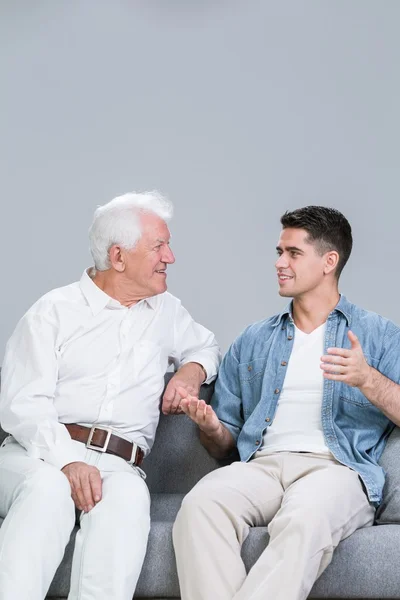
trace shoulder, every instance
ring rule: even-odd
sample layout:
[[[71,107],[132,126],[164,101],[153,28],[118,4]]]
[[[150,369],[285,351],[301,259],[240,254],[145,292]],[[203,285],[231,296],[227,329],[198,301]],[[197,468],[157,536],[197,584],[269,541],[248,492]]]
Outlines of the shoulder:
[[[375,312],[364,309],[354,304],[351,304],[351,318],[350,327],[359,328],[362,330],[370,331],[372,333],[380,334],[385,336],[389,335],[390,336],[395,335],[400,333],[400,327],[392,321],[385,317]]]
[[[260,350],[260,346],[264,346],[278,329],[282,321],[280,312],[270,317],[253,323],[245,328],[234,341],[231,346],[231,350],[237,359],[240,360],[244,353],[251,354]],[[243,359],[247,360],[248,356]]]
[[[157,311],[161,311],[164,313],[175,314],[182,306],[180,299],[168,292],[163,292],[163,293],[152,297],[148,299],[149,304]]]
[[[51,319],[58,311],[59,307],[68,303],[74,303],[83,297],[79,286],[79,282],[76,282],[62,287],[56,288],[46,293],[42,296],[28,309],[23,318],[30,319],[38,318]]]

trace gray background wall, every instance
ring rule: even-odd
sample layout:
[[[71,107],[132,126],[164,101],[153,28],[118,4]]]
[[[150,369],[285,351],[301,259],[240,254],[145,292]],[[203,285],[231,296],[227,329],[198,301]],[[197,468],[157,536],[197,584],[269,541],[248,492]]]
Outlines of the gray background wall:
[[[170,270],[169,289],[181,298],[194,317],[215,331],[224,350],[246,324],[279,310],[285,302],[278,295],[273,265],[282,211],[315,202],[343,209],[353,225],[356,248],[342,279],[342,290],[354,301],[399,321],[399,242],[400,38],[399,33],[400,3],[396,0],[223,1],[145,0],[0,1],[1,79],[0,110],[0,212],[1,267],[0,363],[6,341],[22,313],[46,290],[76,280],[90,262],[86,235],[94,207],[125,191],[159,188],[175,202],[176,215],[171,227],[177,262]]]

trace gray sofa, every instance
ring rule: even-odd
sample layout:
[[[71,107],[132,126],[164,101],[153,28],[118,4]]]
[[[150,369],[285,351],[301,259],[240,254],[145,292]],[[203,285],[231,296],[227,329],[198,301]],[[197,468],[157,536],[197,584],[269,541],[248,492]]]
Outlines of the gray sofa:
[[[152,497],[152,523],[146,558],[134,598],[151,598],[161,600],[180,597],[171,535],[173,523],[183,497],[202,476],[221,465],[208,455],[199,442],[197,428],[186,416],[166,416],[162,414],[154,447],[143,467],[147,474],[147,481]],[[340,544],[334,555],[333,561],[314,586],[310,598],[328,598],[367,599],[400,598],[400,526],[394,523],[385,523],[358,531]],[[390,522],[397,519],[398,489],[397,473],[400,456],[400,431],[396,429],[389,440],[383,459],[389,467],[389,487],[387,495],[390,501],[384,505],[379,514],[381,522],[385,522],[385,514]],[[74,532],[50,589],[48,598],[67,598],[74,537]],[[251,567],[268,543],[268,533],[265,527],[252,529],[242,549],[242,555],[247,568]],[[202,386],[201,396],[208,401],[212,393],[212,386]],[[0,430],[0,443],[6,435]]]

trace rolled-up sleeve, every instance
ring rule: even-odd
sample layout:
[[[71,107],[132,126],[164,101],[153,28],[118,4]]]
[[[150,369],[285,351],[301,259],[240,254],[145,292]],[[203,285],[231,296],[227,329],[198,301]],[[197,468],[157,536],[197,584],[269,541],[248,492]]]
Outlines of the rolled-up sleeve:
[[[0,421],[4,430],[12,435],[28,452],[29,456],[43,460],[60,469],[67,464],[81,460],[71,439],[64,425],[59,423],[54,401],[58,372],[56,345],[57,327],[49,315],[32,314],[28,312],[18,324],[7,345],[3,364],[0,400]]]
[[[221,360],[221,354],[220,349],[213,333],[206,328],[195,321],[184,307],[179,302],[175,315],[175,354],[173,361],[177,367],[185,364],[189,362],[196,362],[202,365],[206,371],[207,375],[207,379],[204,383],[211,383],[216,377]]]

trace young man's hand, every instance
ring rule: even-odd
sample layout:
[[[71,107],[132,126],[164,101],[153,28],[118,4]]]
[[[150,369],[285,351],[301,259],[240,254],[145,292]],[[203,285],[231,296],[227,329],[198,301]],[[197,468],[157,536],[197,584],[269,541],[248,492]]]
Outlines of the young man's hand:
[[[216,414],[210,405],[208,405],[197,397],[190,394],[183,388],[177,388],[182,398],[180,405],[183,412],[193,420],[206,435],[212,435],[218,432],[221,427],[221,424]]]
[[[328,348],[328,354],[321,357],[321,368],[324,372],[324,378],[333,380],[341,381],[352,387],[356,387],[361,388],[366,385],[371,377],[372,368],[368,364],[364,356],[361,345],[356,335],[351,330],[347,333],[351,344],[351,349],[337,348]]]

